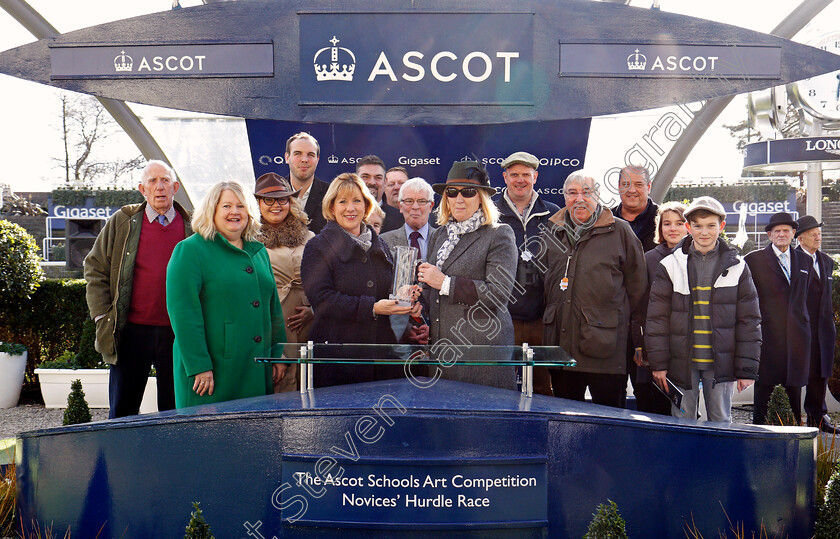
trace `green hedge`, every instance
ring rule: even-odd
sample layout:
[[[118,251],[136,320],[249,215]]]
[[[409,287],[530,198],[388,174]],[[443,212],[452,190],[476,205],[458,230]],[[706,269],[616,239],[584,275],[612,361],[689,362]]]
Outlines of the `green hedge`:
[[[693,200],[700,196],[710,196],[722,202],[728,202],[743,201],[748,202],[786,200],[791,187],[786,183],[764,185],[745,184],[731,185],[673,186],[666,192],[665,201],[674,201]]]
[[[29,299],[22,299],[0,307],[0,341],[19,343],[26,345],[30,349],[27,368],[28,379],[32,380],[33,370],[42,361],[58,358],[65,350],[78,351],[85,321],[89,316],[85,298],[85,280],[45,279]]]
[[[143,196],[136,190],[125,190],[109,189],[105,190],[60,188],[52,191],[51,195],[53,204],[68,206],[84,206],[86,197],[95,196],[95,205],[101,207],[109,206],[121,207],[125,205],[138,203],[143,201]]]

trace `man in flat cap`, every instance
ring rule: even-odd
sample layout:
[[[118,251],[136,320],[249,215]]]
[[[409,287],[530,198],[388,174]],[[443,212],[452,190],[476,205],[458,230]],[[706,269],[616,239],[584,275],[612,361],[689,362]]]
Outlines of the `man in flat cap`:
[[[809,283],[812,279],[813,261],[806,253],[792,249],[791,244],[798,224],[788,212],[780,212],[771,216],[765,230],[771,242],[766,248],[748,253],[745,258],[750,270],[758,293],[761,316],[762,341],[758,380],[754,392],[754,424],[766,423],[767,406],[774,387],[779,384],[784,386],[789,398],[797,424],[801,417],[801,389],[808,381],[810,358],[810,329],[806,305]]]
[[[534,262],[538,252],[537,242],[529,243],[528,239],[539,237],[540,225],[547,226],[549,218],[560,210],[558,206],[542,199],[534,188],[538,177],[539,159],[532,154],[520,150],[507,157],[501,164],[506,188],[493,198],[500,213],[500,221],[513,229],[519,254],[516,277],[518,286],[514,287],[508,309],[513,320],[516,345],[527,344],[539,347],[542,343],[543,285],[542,273],[538,271]],[[534,392],[551,396],[551,376],[546,367],[534,367]]]
[[[832,291],[834,262],[831,257],[820,251],[821,243],[821,228],[823,224],[810,215],[806,215],[798,219],[795,237],[799,243],[795,251],[802,251],[812,259],[813,270],[809,284],[806,304],[810,319],[811,339],[809,372],[804,403],[807,420],[807,426],[816,427],[828,433],[836,433],[836,429],[827,413],[825,398],[827,380],[832,373],[836,333],[833,316]]]

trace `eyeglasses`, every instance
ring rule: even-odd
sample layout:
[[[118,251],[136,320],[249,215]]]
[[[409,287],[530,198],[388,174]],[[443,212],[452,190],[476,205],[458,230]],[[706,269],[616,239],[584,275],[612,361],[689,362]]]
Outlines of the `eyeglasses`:
[[[260,197],[258,199],[270,207],[276,204],[281,205],[279,206],[284,206],[289,205],[290,201],[289,197],[278,198]]]
[[[407,206],[412,208],[416,203],[421,207],[431,203],[431,200],[423,199],[404,199],[400,201]]]
[[[448,198],[456,198],[459,194],[463,196],[463,198],[471,198],[475,197],[478,193],[478,189],[475,187],[466,187],[462,188],[450,187],[445,188],[445,193]]]

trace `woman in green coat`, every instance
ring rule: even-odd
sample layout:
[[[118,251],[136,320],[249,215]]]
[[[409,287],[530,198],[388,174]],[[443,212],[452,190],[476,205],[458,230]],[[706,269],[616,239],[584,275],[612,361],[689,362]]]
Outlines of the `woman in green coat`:
[[[167,269],[167,307],[175,335],[173,362],[176,408],[270,394],[272,390],[272,379],[281,377],[286,365],[255,364],[255,357],[279,357],[286,339],[284,321],[270,262],[264,245],[256,240],[259,229],[259,212],[239,182],[221,182],[212,187],[193,215],[192,226],[196,234],[176,245]]]

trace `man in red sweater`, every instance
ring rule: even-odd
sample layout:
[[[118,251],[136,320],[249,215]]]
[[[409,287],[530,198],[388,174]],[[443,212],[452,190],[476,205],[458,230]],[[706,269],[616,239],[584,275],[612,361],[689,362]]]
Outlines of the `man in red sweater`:
[[[142,170],[139,190],[147,201],[139,204],[125,206],[110,217],[85,260],[86,297],[91,316],[96,324],[96,349],[111,366],[109,384],[110,418],[137,415],[152,364],[157,371],[158,410],[175,409],[172,364],[172,349],[174,338],[166,308],[165,282],[166,268],[175,245],[191,233],[189,213],[173,199],[180,186],[173,171],[165,162],[152,160]]]

